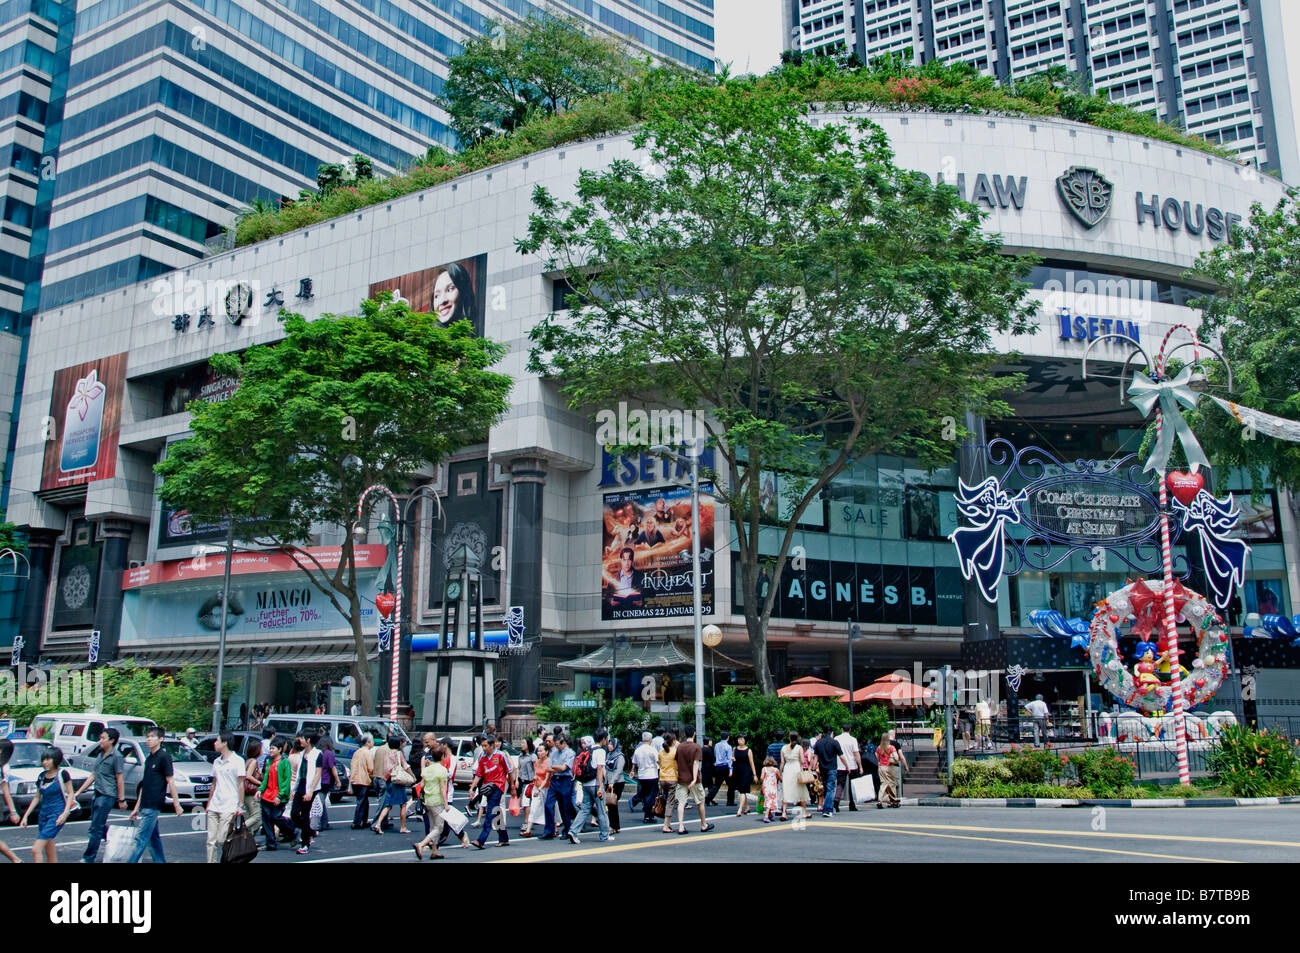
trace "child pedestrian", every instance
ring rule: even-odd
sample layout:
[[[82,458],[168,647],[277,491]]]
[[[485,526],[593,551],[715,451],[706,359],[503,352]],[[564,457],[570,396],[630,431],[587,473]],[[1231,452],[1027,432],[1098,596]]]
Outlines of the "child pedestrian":
[[[777,808],[780,798],[781,778],[775,758],[769,756],[764,759],[761,780],[761,788],[764,804],[764,823],[771,823],[773,815]]]

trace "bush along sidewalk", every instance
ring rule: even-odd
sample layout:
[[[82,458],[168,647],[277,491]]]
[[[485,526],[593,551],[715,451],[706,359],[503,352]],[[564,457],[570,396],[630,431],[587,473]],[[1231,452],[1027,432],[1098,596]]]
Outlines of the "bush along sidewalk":
[[[1296,742],[1275,731],[1264,731],[1242,726],[1230,726],[1219,738],[1209,760],[1211,776],[1186,786],[1135,785],[1135,762],[1122,752],[1106,745],[1069,754],[1046,749],[1010,749],[1005,757],[983,760],[957,759],[953,764],[953,781],[949,796],[958,799],[1007,799],[1126,800],[1268,799],[1300,796],[1300,758]]]

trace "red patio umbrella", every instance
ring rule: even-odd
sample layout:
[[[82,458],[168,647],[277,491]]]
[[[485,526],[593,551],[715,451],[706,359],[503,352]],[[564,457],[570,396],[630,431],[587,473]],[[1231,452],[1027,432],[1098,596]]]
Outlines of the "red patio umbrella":
[[[914,707],[932,702],[935,696],[933,691],[895,675],[889,675],[853,693],[852,701],[857,702],[883,702],[894,707]]]
[[[779,689],[777,693],[780,697],[795,698],[831,698],[846,699],[848,695],[847,690],[829,685],[825,680],[810,676],[795,680],[789,685]]]

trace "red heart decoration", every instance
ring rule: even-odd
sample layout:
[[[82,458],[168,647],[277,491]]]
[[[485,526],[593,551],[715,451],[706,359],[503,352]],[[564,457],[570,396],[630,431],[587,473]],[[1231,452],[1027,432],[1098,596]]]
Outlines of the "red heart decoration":
[[[1180,471],[1172,471],[1167,476],[1167,484],[1171,494],[1185,506],[1189,506],[1204,486],[1204,476],[1200,473],[1188,473]]]
[[[1120,620],[1120,617],[1118,613],[1109,613],[1109,619],[1112,624],[1118,624]]]
[[[1198,688],[1204,688],[1206,683],[1206,679],[1202,678],[1198,678],[1195,683]]]
[[[395,595],[391,593],[381,593],[376,595],[375,600],[375,604],[381,615],[385,619],[389,618],[395,606],[396,602]]]

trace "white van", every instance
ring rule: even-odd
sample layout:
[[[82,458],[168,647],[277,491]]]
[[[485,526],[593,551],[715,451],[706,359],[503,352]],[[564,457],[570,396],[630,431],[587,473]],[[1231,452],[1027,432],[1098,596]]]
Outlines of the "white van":
[[[107,727],[115,728],[122,737],[136,736],[143,737],[148,729],[158,727],[154,721],[148,718],[136,716],[89,713],[47,713],[34,717],[26,735],[29,740],[43,741],[61,749],[67,758],[83,753],[97,743],[103,730]]]

